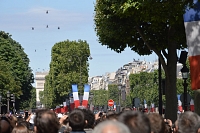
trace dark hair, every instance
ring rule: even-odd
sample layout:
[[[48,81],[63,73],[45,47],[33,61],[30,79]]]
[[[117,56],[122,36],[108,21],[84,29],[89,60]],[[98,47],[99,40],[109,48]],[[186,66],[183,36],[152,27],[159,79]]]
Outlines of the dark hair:
[[[116,121],[118,118],[118,114],[116,112],[112,111],[108,111],[106,115],[106,119],[111,120],[115,119]]]
[[[0,130],[1,132],[0,133],[10,133],[12,131],[12,128],[11,126],[10,123],[7,117],[4,116],[1,116],[1,119],[0,119],[0,127],[1,127],[1,130]],[[3,124],[2,124],[3,121]],[[1,126],[4,125],[4,126]],[[5,126],[6,125],[6,126]]]
[[[124,107],[122,110],[122,112],[127,111],[131,111],[133,109],[130,107]]]
[[[94,113],[90,110],[86,109],[83,109],[84,114],[85,118],[86,121],[87,119],[87,123],[85,127],[86,128],[93,128],[94,127],[95,119]]]
[[[34,121],[34,125],[35,125],[37,129],[37,133],[57,133],[60,127],[60,125],[56,115],[53,111],[46,109],[41,109],[36,111],[36,115]]]
[[[137,111],[126,111],[124,112],[119,116],[118,120],[126,125],[127,125],[131,132],[132,133],[150,133],[151,131],[150,124],[149,120],[147,116],[141,112]]]
[[[29,123],[30,122],[28,122],[24,120],[25,121],[21,121],[17,122],[17,125],[21,125],[25,126],[29,129],[30,128]]]
[[[85,123],[85,119],[83,111],[80,109],[74,109],[69,115],[69,125],[72,129],[72,131],[80,131],[84,129]]]

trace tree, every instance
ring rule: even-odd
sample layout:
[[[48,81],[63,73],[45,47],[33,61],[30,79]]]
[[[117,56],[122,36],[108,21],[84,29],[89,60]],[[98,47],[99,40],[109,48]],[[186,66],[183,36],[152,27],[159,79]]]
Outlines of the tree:
[[[33,88],[31,91],[31,99],[29,105],[29,109],[33,109],[36,108],[36,88]]]
[[[0,91],[1,95],[5,98],[7,97],[6,95],[7,91],[9,91],[16,94],[16,97],[19,97],[22,93],[21,89],[20,88],[20,83],[19,81],[15,81],[15,78],[13,77],[13,73],[10,69],[10,64],[2,60],[0,60]]]
[[[32,84],[34,81],[33,74],[31,69],[29,66],[29,60],[26,53],[25,54],[24,50],[20,44],[11,38],[11,34],[10,36],[9,33],[5,33],[4,31],[0,31],[0,60],[6,62],[7,66],[7,69],[11,71],[11,74],[13,77],[18,86],[20,86],[20,90],[17,86],[13,86],[10,88],[17,87],[12,90],[9,89],[11,94],[12,93],[15,94],[16,98],[16,109],[23,108],[21,109],[29,107],[29,104],[32,97],[31,96],[31,90],[33,89]]]
[[[48,74],[47,76],[45,76],[44,92],[45,102],[45,108],[54,108],[56,105],[53,104],[54,94],[54,90],[52,86],[52,80]]]
[[[39,94],[40,103],[44,105],[46,104],[45,93],[44,91],[40,91]]]
[[[130,102],[129,98],[131,98],[131,100],[136,97],[140,99],[141,103],[141,104],[145,104],[143,102],[145,99],[148,105],[149,105],[152,103],[154,103],[156,107],[157,106],[159,105],[158,101],[158,71],[155,71],[151,73],[143,72],[135,74],[130,74],[129,78],[131,91],[129,95],[127,96],[129,97],[128,99]],[[179,94],[179,95],[184,93],[183,83],[183,79],[177,79],[176,88],[177,86],[177,94]],[[189,94],[190,94],[191,98],[194,99],[194,91],[190,90],[190,84],[187,89]],[[165,95],[162,96],[163,104],[164,106],[166,103]],[[191,79],[188,79],[188,83],[189,85],[189,80]],[[131,103],[126,103],[129,104],[133,104]],[[164,79],[164,74],[163,77]]]
[[[94,19],[95,23],[95,29],[100,43],[120,53],[127,47],[129,47],[140,55],[148,55],[154,52],[157,54],[160,60],[166,76],[166,114],[165,116],[173,121],[177,120],[177,114],[176,110],[177,106],[176,83],[176,74],[177,54],[176,49],[186,48],[186,43],[184,27],[183,20],[183,14],[188,1],[150,1],[146,0],[140,1],[122,0],[124,1],[111,0],[97,0],[95,7],[95,15]]]
[[[130,74],[129,78],[130,82],[131,90],[130,96],[131,94],[132,99],[135,98],[139,98],[141,102],[141,104],[144,104],[144,102],[142,101],[146,100],[147,104],[150,105],[152,103],[154,103],[157,107],[158,105],[158,73],[159,72],[155,71],[151,73],[143,72],[136,74]]]
[[[78,86],[79,94],[83,95],[83,84],[87,83],[88,81],[88,73],[89,69],[88,68],[89,65],[88,60],[89,55],[90,57],[90,52],[88,43],[85,41],[80,40],[76,41],[71,41],[67,40],[65,41],[59,42],[54,45],[52,49],[52,56],[50,65],[50,69],[48,77],[46,78],[45,85],[45,91],[44,96],[45,94],[48,98],[49,97],[47,101],[48,101],[47,105],[51,107],[56,107],[54,106],[59,105],[65,100],[69,93],[71,93],[72,84],[78,84]]]
[[[108,87],[108,98],[114,100],[115,104],[119,105],[119,92],[118,85],[116,84],[109,84]]]
[[[93,93],[93,97],[92,101],[93,105],[97,106],[101,106],[101,107],[105,105],[107,105],[108,97],[108,91],[106,90],[101,89],[99,90],[91,90],[91,93]]]

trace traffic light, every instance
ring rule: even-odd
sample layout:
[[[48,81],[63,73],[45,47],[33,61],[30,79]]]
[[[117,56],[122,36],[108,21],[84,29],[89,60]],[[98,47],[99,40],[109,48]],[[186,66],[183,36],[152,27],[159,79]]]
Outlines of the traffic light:
[[[11,94],[11,98],[10,96],[12,102],[15,102],[15,98],[14,94]]]

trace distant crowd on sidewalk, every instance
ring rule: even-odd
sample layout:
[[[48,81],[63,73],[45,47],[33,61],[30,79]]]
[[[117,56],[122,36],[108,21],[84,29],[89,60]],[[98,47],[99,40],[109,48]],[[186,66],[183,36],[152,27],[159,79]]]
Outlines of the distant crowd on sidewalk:
[[[30,112],[26,118],[22,115],[16,115],[2,114],[0,118],[0,133],[200,133],[200,116],[194,112],[189,111],[179,114],[177,120],[174,122],[168,119],[163,118],[162,116],[157,113],[146,113],[139,111],[135,111],[128,107],[122,109],[121,113],[117,113],[111,109],[106,112],[99,112],[95,114],[89,109],[81,108],[77,108],[71,111],[72,112],[67,112],[62,114],[58,114],[51,110],[47,109],[39,109],[34,112]]]

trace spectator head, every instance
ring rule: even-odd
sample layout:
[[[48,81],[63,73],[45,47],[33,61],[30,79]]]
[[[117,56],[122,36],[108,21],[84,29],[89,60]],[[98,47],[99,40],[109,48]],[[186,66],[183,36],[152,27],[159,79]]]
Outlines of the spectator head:
[[[128,127],[131,132],[132,133],[151,133],[150,123],[148,117],[146,115],[139,111],[127,111],[123,112],[119,117],[118,120],[128,126]]]
[[[164,133],[165,131],[165,125],[164,118],[160,115],[156,113],[152,113],[148,114],[148,117],[150,121],[151,131],[153,133]]]
[[[108,113],[107,111],[106,118],[109,120],[117,120],[118,118],[118,114],[117,113],[113,111],[109,111]]]
[[[94,128],[93,133],[130,133],[130,132],[127,126],[120,122],[118,121],[106,120],[100,123]]]
[[[29,123],[30,122],[28,122],[24,120],[25,121],[20,121],[16,124],[18,125],[22,125],[25,126],[29,129],[30,128]]]
[[[200,120],[199,116],[195,113],[190,111],[187,111],[181,114],[180,115],[178,119],[178,132],[181,133],[197,133],[200,127]]]
[[[85,128],[93,128],[94,126],[95,121],[95,117],[94,113],[90,110],[86,109],[83,109],[84,114],[86,122],[86,124]]]
[[[127,111],[131,111],[133,109],[130,107],[124,107],[122,110],[122,112]]]
[[[57,133],[60,127],[60,125],[56,115],[54,112],[46,109],[41,109],[36,111],[36,115],[34,121],[34,129],[35,133],[50,133],[52,132]]]
[[[2,116],[0,120],[0,122],[1,132],[0,133],[9,133],[12,131],[12,128],[9,121],[7,117],[3,116]]]
[[[17,125],[17,126],[13,128],[12,133],[29,133],[29,131],[27,127],[23,125]]]
[[[85,122],[85,117],[83,111],[80,109],[74,109],[74,110],[70,112],[68,119],[69,119],[69,125],[72,129],[72,131],[79,131],[84,130]]]

